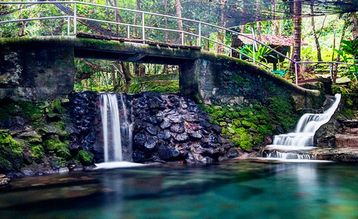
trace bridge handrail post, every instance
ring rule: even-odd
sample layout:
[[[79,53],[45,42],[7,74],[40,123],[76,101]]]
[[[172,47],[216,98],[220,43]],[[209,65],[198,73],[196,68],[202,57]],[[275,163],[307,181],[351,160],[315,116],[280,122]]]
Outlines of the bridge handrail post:
[[[198,46],[201,47],[202,33],[202,24],[200,21],[198,24]]]
[[[127,38],[130,39],[130,25],[127,25]]]
[[[75,1],[74,3],[74,35],[78,34],[77,33],[77,5]]]
[[[67,19],[67,36],[70,36],[70,18],[72,17],[68,16]]]
[[[330,70],[330,77],[333,84],[335,84],[335,81],[333,69],[333,63],[331,62],[329,66]]]
[[[298,73],[299,65],[298,67],[299,63],[296,61],[294,61],[294,65],[295,75],[295,84],[298,85]]]
[[[144,43],[146,39],[145,38],[145,13],[143,12],[141,12],[142,24],[141,22],[142,33],[142,37],[143,43]]]
[[[181,35],[181,44],[184,45],[184,32],[182,30]]]

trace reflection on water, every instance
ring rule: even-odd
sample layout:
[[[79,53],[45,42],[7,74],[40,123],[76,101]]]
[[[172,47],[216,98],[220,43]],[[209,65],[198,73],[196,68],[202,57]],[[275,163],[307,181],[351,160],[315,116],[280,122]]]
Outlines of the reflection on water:
[[[14,181],[10,190],[2,191],[0,195],[0,218],[129,218],[260,218],[358,218],[358,175],[354,166],[331,164],[262,164],[241,162],[239,163],[230,163],[202,168],[170,167],[146,167],[135,169],[127,169],[105,170],[82,173],[74,173],[64,176],[51,176],[21,179]],[[27,185],[34,185],[30,190]]]

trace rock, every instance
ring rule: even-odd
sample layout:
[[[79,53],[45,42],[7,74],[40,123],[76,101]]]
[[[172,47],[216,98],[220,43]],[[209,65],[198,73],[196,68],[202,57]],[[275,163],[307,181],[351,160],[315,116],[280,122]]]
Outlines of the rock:
[[[150,150],[154,149],[158,142],[158,138],[155,136],[151,136],[153,137],[148,137],[147,140],[144,145],[145,148]]]
[[[146,157],[144,152],[143,151],[136,150],[134,151],[133,152],[133,153],[132,157],[134,162],[144,162],[146,161]]]
[[[146,128],[146,131],[152,135],[157,135],[158,131],[157,128],[152,125],[148,125]]]
[[[166,130],[159,132],[158,137],[160,139],[167,140],[171,138],[171,134],[169,130]]]
[[[172,133],[176,133],[180,134],[184,132],[185,131],[184,126],[184,125],[180,123],[176,123],[178,124],[175,124],[170,127],[170,131],[174,132]]]
[[[237,149],[235,148],[230,148],[229,151],[228,151],[226,156],[229,158],[235,158],[239,156],[239,153]]]
[[[161,160],[169,160],[171,159],[173,155],[172,154],[172,149],[168,148],[164,146],[162,148],[161,146],[158,150],[158,155]]]
[[[358,135],[352,134],[336,134],[334,139],[332,140],[335,140],[335,144],[337,148],[358,148]]]
[[[183,119],[181,115],[177,114],[172,114],[174,115],[169,115],[168,118],[171,122],[175,123],[179,123],[183,122]]]
[[[194,138],[195,139],[201,139],[203,137],[200,131],[197,131],[190,133],[190,137]]]
[[[218,125],[213,125],[212,127],[214,131],[218,134],[222,133],[221,132],[221,127]]]
[[[2,187],[8,185],[10,182],[11,181],[10,178],[9,178],[5,175],[4,174],[0,174],[0,187]]]
[[[147,139],[145,134],[143,133],[137,133],[134,137],[134,143],[141,146],[144,146],[145,142],[146,144]]]
[[[183,142],[187,140],[188,140],[189,136],[188,137],[187,133],[181,133],[183,134],[178,134],[174,135],[174,139],[179,142]]]
[[[63,168],[59,168],[58,173],[61,174],[68,173],[69,172],[69,168],[65,167],[61,167]]]
[[[319,148],[314,150],[310,151],[311,156],[312,156],[319,160],[330,160],[338,162],[358,162],[358,148]]]
[[[190,122],[198,122],[198,116],[193,114],[188,114],[190,115],[184,115],[183,117],[185,121]]]
[[[34,173],[33,170],[25,168],[24,167],[21,171],[24,176],[32,176],[36,173]]]
[[[41,135],[40,135],[34,130],[28,130],[30,131],[23,132],[17,135],[17,137],[21,139],[25,139],[29,141],[31,143],[41,143],[42,141]]]
[[[160,124],[160,128],[165,129],[170,127],[171,125],[171,124],[170,120],[165,118],[163,122]]]

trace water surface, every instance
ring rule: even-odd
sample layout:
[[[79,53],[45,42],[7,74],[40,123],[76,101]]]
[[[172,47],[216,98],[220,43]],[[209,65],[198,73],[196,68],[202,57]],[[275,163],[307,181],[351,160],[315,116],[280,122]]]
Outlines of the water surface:
[[[308,163],[302,164],[266,164],[242,162],[234,162],[220,165],[201,168],[174,167],[146,167],[131,169],[121,169],[103,170],[81,173],[73,173],[62,175],[17,179],[13,181],[11,190],[2,191],[0,195],[0,218],[103,218],[107,219],[116,218],[249,218],[291,218],[358,218],[358,175],[357,167],[353,165]]]

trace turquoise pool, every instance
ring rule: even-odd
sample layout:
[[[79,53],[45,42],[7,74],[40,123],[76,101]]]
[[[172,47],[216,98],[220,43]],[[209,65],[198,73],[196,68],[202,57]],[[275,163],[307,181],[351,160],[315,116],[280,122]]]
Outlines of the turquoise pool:
[[[1,192],[0,197],[0,218],[117,218],[251,218],[282,219],[307,218],[358,218],[358,167],[353,165],[331,164],[266,164],[243,162],[233,162],[214,166],[193,168],[181,167],[147,167],[132,169],[125,169],[103,170],[52,176],[24,178],[12,181],[12,188]]]

